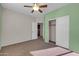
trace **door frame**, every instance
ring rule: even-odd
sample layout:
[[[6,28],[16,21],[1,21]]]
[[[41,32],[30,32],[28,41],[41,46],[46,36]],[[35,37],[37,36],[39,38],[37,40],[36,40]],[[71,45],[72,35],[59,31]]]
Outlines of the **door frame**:
[[[49,22],[49,30],[50,28],[50,22],[52,21],[56,21],[56,19],[50,19]],[[49,32],[49,42],[52,42],[56,44],[56,42],[50,40],[50,29]],[[56,40],[56,39],[55,38],[55,40]]]
[[[38,36],[38,24],[42,24],[42,32],[43,30],[43,23],[37,23],[37,38]],[[42,34],[43,36],[43,31]]]

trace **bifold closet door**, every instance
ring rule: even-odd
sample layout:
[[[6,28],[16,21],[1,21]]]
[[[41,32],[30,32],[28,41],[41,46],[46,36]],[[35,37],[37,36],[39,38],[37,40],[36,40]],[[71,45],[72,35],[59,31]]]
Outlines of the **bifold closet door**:
[[[61,47],[69,48],[69,16],[62,16],[64,17],[60,17],[56,19],[56,45],[63,46]]]

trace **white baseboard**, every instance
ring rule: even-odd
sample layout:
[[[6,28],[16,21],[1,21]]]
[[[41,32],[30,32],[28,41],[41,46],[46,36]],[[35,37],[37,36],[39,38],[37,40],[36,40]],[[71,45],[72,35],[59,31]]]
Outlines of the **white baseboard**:
[[[36,39],[32,39],[28,40],[21,41],[15,42],[17,41],[5,44],[0,45],[3,47],[11,45],[20,43],[28,41],[34,40]]]

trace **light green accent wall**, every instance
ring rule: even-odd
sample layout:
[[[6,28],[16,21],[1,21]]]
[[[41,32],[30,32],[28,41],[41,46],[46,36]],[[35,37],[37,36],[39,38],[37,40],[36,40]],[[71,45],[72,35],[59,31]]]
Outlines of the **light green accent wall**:
[[[69,36],[70,34],[69,39],[69,48],[74,51],[79,52],[79,46],[78,48],[79,42],[79,4],[70,4],[68,5],[67,5],[54,11],[50,12],[45,15],[44,26],[43,25],[44,29],[44,36],[45,42],[48,42],[49,40],[49,31],[48,22],[49,20],[54,18],[63,16],[68,15],[70,16],[70,21],[69,19],[70,24],[69,27],[70,25],[69,32]]]
[[[1,25],[2,13],[2,8],[0,3],[0,49],[1,47]]]

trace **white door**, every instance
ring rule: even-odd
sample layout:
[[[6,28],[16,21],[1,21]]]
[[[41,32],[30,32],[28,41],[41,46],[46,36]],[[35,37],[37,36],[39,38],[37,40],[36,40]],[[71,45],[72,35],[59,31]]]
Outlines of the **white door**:
[[[63,46],[61,47],[69,48],[69,16],[63,16],[65,17],[60,17],[56,19],[56,45]]]
[[[37,22],[32,22],[32,39],[37,39]]]

